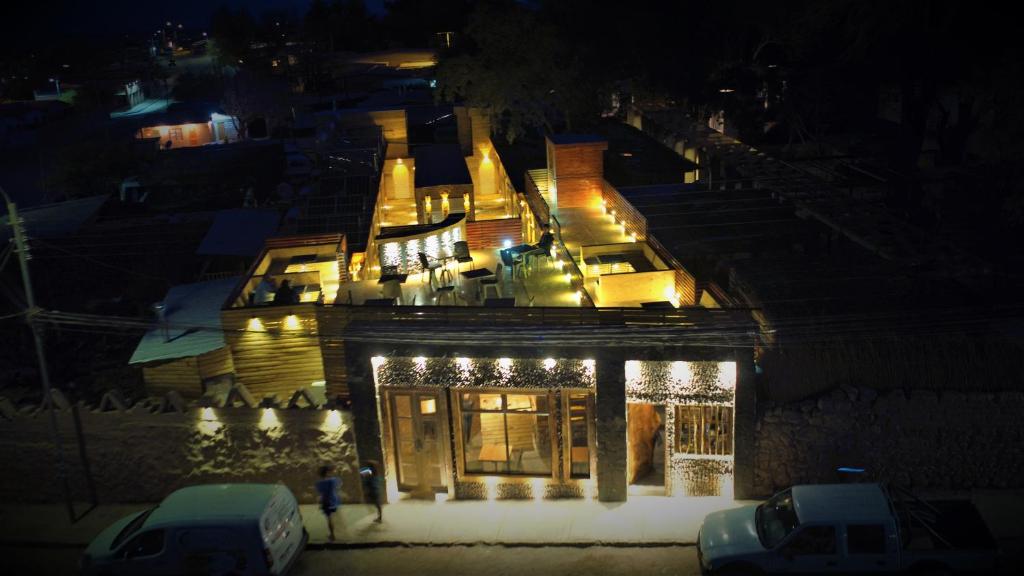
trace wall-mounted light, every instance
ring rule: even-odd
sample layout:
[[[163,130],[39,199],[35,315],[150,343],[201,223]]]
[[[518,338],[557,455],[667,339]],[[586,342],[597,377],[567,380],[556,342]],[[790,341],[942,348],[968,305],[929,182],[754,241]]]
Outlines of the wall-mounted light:
[[[299,329],[300,325],[298,317],[293,313],[289,312],[289,314],[285,317],[284,322],[285,328],[289,330],[295,330]]]
[[[555,359],[551,358],[547,358],[543,361],[543,365],[545,369],[550,371],[554,369],[556,365],[556,363]]]

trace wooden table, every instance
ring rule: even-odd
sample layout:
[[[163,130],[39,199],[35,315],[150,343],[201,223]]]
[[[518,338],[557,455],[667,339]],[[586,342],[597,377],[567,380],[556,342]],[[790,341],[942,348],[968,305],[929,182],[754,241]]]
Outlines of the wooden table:
[[[495,275],[492,270],[485,268],[482,268],[461,272],[461,276],[466,280],[475,280],[475,296],[479,301],[480,293],[480,289],[479,280],[482,278]]]
[[[504,445],[485,445],[481,447],[478,459],[481,463],[491,463],[494,467],[494,471],[497,471],[499,463],[507,463],[508,459],[507,452]]]
[[[384,284],[389,281],[397,280],[400,284],[404,284],[407,281],[409,274],[384,274],[378,279],[378,284]]]

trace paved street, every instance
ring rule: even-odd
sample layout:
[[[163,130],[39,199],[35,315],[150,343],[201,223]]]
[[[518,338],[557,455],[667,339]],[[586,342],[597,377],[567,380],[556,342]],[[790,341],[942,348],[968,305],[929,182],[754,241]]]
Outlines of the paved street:
[[[557,575],[574,576],[642,574],[691,576],[699,573],[694,547],[677,546],[637,548],[599,547],[554,547],[538,548],[491,546],[446,546],[442,547],[399,547],[347,550],[309,550],[302,556],[291,573],[295,576],[334,575],[358,576],[363,575],[383,575],[394,576],[432,574],[451,576],[488,574],[492,576],[520,575],[528,571],[531,576]],[[77,573],[78,549],[13,549],[0,546],[0,553],[5,561],[5,573],[11,576],[43,574],[63,575]]]

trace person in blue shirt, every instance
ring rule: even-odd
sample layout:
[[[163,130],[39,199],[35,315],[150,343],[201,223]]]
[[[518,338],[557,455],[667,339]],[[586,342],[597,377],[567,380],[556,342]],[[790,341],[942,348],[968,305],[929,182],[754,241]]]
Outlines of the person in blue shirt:
[[[329,465],[325,465],[320,468],[319,473],[321,479],[316,482],[315,487],[320,499],[320,507],[326,518],[329,532],[329,540],[334,541],[335,537],[333,521],[333,516],[341,504],[339,493],[341,486],[341,479],[332,475],[333,471],[333,467]]]
[[[381,492],[381,480],[377,468],[377,463],[374,461],[368,461],[366,465],[360,469],[360,473],[363,484],[364,496],[377,508],[377,515],[376,522],[381,523],[382,519]]]

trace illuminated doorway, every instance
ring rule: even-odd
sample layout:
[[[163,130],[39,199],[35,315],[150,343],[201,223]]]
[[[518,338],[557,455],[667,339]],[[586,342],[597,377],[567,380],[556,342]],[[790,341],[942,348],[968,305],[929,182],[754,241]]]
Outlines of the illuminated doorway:
[[[631,402],[627,404],[627,466],[629,493],[635,495],[665,495],[666,469],[666,419],[664,406],[647,403]]]
[[[433,498],[435,493],[447,491],[447,467],[445,463],[445,444],[448,438],[446,423],[447,419],[442,394],[437,391],[391,391],[388,393],[393,446],[394,469],[399,490],[409,492],[415,497]]]

